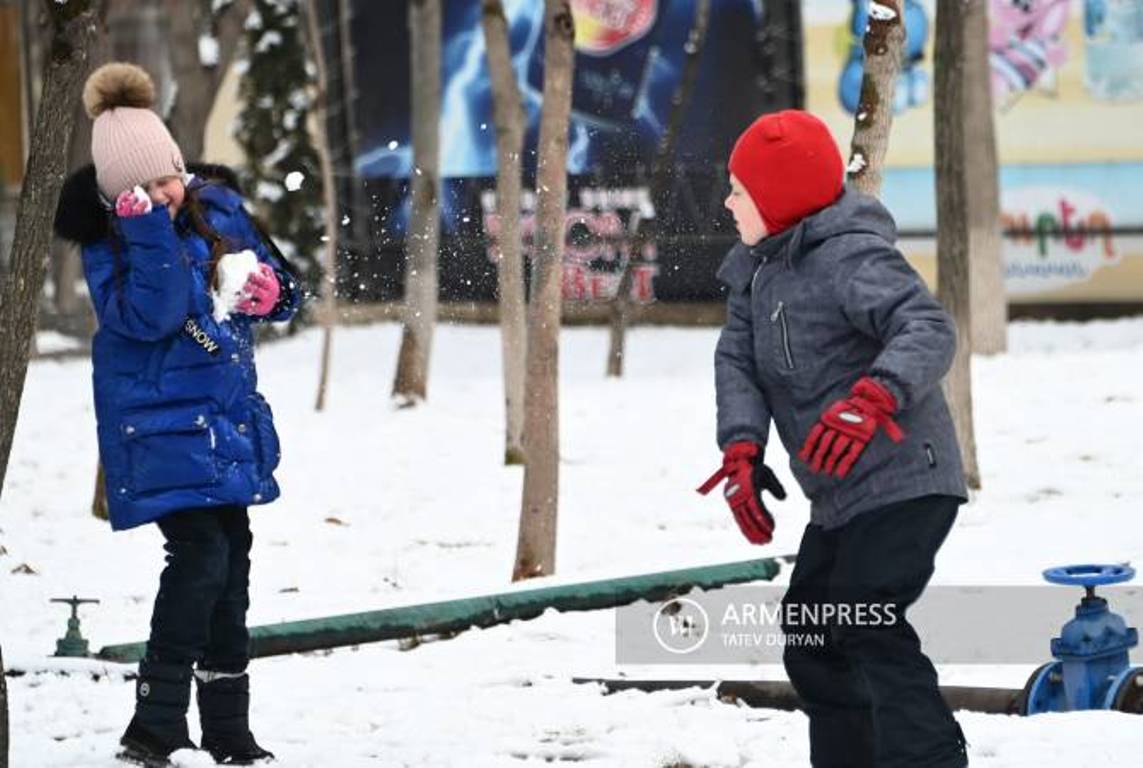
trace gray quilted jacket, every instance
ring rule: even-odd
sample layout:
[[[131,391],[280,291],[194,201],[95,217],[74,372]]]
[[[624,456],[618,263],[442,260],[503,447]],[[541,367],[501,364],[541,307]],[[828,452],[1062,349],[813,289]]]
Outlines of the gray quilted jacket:
[[[877,200],[848,188],[834,204],[808,217],[794,227],[751,248],[739,243],[729,252],[717,274],[729,290],[727,320],[716,347],[715,362],[719,446],[746,439],[765,446],[772,419],[790,458],[792,472],[811,502],[811,522],[828,529],[841,526],[863,511],[934,493],[966,498],[961,459],[949,410],[939,385],[955,354],[955,324],[894,246],[896,231],[892,216]],[[796,456],[821,413],[866,374],[881,382],[896,398],[900,408],[895,418],[906,435],[898,445],[879,430],[844,480],[813,472]]]

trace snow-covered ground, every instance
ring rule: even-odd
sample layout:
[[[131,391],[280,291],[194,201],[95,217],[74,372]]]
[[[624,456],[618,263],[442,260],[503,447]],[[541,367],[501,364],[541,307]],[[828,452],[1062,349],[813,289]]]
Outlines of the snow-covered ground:
[[[388,398],[399,338],[396,325],[339,330],[335,338],[332,388],[326,413],[313,412],[320,336],[313,332],[260,349],[261,386],[274,408],[283,443],[282,500],[255,511],[251,624],[314,617],[501,590],[508,584],[514,554],[522,469],[502,467],[502,400],[498,334],[494,328],[440,327],[434,344],[430,401],[420,409],[394,410]],[[617,667],[614,611],[547,615],[401,651],[396,642],[253,662],[254,730],[285,766],[508,766],[573,761],[602,766],[806,766],[809,756],[803,715],[724,705],[704,691],[602,695],[595,687],[571,684],[572,676],[780,678],[778,668]],[[1044,567],[1079,561],[1143,562],[1139,503],[1143,489],[1143,398],[1139,383],[1143,319],[1083,324],[1013,324],[1010,354],[974,362],[977,437],[985,489],[965,508],[938,561],[935,583],[1033,585]],[[153,527],[114,535],[88,512],[97,459],[88,362],[43,360],[32,363],[0,511],[0,634],[6,665],[29,673],[9,680],[14,767],[112,766],[117,739],[131,711],[133,691],[122,666],[48,659],[67,614],[47,599],[75,594],[103,601],[83,609],[85,633],[95,646],[144,638],[163,554]],[[606,333],[597,329],[572,329],[561,335],[561,461],[559,578],[566,581],[645,572],[794,552],[809,509],[800,495],[775,506],[779,526],[774,544],[762,550],[746,545],[720,502],[692,491],[720,461],[713,440],[712,329],[636,329],[628,341],[627,377],[605,380]],[[960,713],[974,765],[992,768],[1136,764],[1143,751],[1143,730],[1137,717],[1097,712],[1022,718]],[[943,682],[1021,686],[1031,666],[942,668]],[[794,486],[775,440],[769,454],[788,488]]]

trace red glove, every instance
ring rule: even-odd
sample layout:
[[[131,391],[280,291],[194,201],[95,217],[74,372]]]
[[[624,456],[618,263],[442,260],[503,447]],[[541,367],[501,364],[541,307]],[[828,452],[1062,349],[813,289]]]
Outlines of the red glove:
[[[705,496],[723,479],[728,480],[724,489],[724,497],[741,531],[749,541],[755,544],[770,543],[775,525],[773,518],[763,505],[760,491],[767,490],[779,500],[786,499],[786,492],[770,468],[763,463],[761,449],[756,443],[743,441],[729,444],[724,451],[723,464],[697,491]]]
[[[837,401],[828,407],[810,433],[799,454],[799,459],[808,464],[813,472],[823,471],[844,479],[880,425],[895,444],[903,441],[904,433],[892,418],[898,407],[895,397],[883,386],[872,378],[863,377],[852,387],[850,396]]]
[[[141,187],[136,186],[132,189],[125,190],[116,198],[115,213],[121,218],[144,215],[152,211],[152,202],[149,197]]]
[[[242,291],[244,298],[235,305],[236,310],[249,315],[262,316],[269,314],[277,303],[280,295],[280,284],[272,267],[264,263],[260,263],[258,271],[250,274]]]

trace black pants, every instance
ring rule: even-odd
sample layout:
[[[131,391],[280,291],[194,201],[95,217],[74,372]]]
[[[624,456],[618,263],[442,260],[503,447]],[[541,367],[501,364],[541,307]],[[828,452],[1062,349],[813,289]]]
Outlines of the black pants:
[[[170,514],[156,521],[165,538],[166,561],[154,607],[147,650],[147,660],[179,665],[197,664],[200,669],[234,673],[245,672],[249,659],[249,636],[246,624],[250,560],[249,556],[252,540],[246,507],[227,506],[185,510]]]
[[[933,573],[934,558],[955,520],[959,499],[930,495],[863,513],[841,528],[828,531],[812,524],[806,527],[784,604],[786,643],[784,662],[789,678],[803,702],[810,721],[811,764],[816,768],[959,768],[967,763],[960,729],[940,694],[936,671],[921,649],[919,639],[905,618],[905,609],[919,597]],[[850,605],[849,619],[839,618],[842,605]],[[827,623],[825,605],[834,605],[832,617]],[[882,607],[858,610],[858,604]],[[821,644],[804,641],[817,635]]]

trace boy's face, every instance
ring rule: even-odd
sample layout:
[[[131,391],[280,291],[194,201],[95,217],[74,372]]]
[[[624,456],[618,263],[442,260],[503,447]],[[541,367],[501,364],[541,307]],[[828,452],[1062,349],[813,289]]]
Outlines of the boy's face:
[[[185,187],[181,176],[173,175],[154,180],[145,185],[144,189],[150,198],[153,205],[166,205],[172,220],[185,200]]]
[[[730,180],[731,190],[724,202],[725,207],[733,214],[739,235],[743,243],[749,246],[757,245],[768,233],[764,223],[752,199],[746,190],[735,176],[731,173]]]

